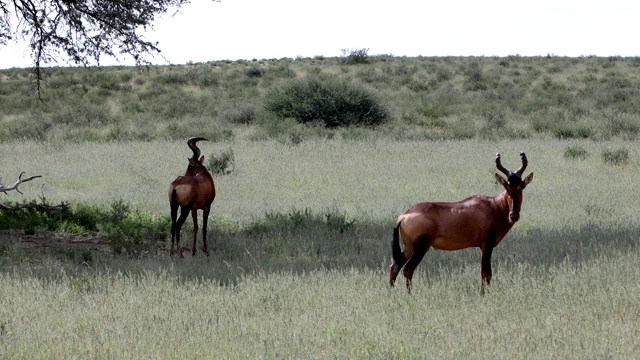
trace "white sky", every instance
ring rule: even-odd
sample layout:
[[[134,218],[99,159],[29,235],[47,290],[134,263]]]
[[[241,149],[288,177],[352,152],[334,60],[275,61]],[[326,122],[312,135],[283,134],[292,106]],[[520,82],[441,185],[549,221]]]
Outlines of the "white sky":
[[[437,0],[367,0],[327,0],[310,2],[299,0],[226,0],[216,3],[205,0],[195,0],[172,18],[168,15],[156,22],[155,28],[146,35],[147,39],[159,41],[162,53],[169,62],[158,57],[151,59],[154,64],[179,64],[217,60],[256,59],[322,55],[328,57],[341,55],[341,49],[369,49],[368,55],[388,54],[398,56],[505,56],[509,55],[534,56],[554,55],[575,57],[583,55],[612,56],[640,56],[640,41],[636,40],[640,32],[640,2],[620,0],[595,1],[561,0]],[[33,65],[26,42],[0,46],[0,68],[27,67]],[[103,59],[100,65],[114,65],[119,63],[111,59]],[[134,60],[124,57],[119,64],[132,65]]]

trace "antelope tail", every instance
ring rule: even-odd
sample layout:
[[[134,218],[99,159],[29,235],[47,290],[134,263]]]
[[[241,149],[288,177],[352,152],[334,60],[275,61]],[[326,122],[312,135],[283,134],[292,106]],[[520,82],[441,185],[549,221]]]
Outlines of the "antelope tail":
[[[394,263],[400,266],[404,265],[406,260],[402,251],[400,247],[399,240],[399,230],[401,222],[399,221],[396,225],[393,230],[393,236],[391,242],[392,258],[393,256]]]
[[[171,193],[170,204],[171,211],[172,213],[172,217],[174,217],[174,213],[174,211],[176,215],[175,216],[177,216],[177,210],[179,206],[177,198],[177,192],[175,188],[174,188]]]

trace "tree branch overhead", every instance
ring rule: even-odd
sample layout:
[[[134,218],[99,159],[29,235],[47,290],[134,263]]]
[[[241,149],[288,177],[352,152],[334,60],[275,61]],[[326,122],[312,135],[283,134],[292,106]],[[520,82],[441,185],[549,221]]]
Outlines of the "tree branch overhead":
[[[0,0],[0,46],[5,45],[10,41],[21,39],[28,39],[33,61],[33,68],[38,94],[43,78],[42,67],[58,58],[60,53],[65,54],[75,64],[85,66],[94,61],[98,66],[102,55],[114,56],[117,60],[118,55],[127,55],[132,57],[138,66],[151,64],[145,56],[162,53],[157,42],[149,42],[140,34],[140,30],[152,29],[157,18],[171,10],[179,11],[190,0],[47,0]]]

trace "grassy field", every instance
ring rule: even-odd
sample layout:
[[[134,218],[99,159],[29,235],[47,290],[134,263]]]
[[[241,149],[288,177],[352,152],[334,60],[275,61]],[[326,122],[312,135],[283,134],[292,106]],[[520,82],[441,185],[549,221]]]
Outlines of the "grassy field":
[[[634,189],[640,171],[637,141],[617,139],[602,141],[541,138],[524,140],[396,141],[386,137],[368,141],[318,138],[294,145],[273,140],[251,140],[248,135],[231,142],[200,143],[206,158],[232,148],[235,158],[232,174],[215,177],[219,193],[212,210],[211,257],[176,259],[151,254],[137,258],[96,253],[87,261],[64,249],[34,250],[20,245],[20,234],[5,232],[0,237],[0,357],[10,359],[31,358],[259,358],[631,358],[640,350],[639,331],[640,251],[638,247],[640,196]],[[44,196],[52,202],[90,203],[105,207],[121,198],[143,212],[168,215],[167,183],[184,171],[189,152],[183,140],[143,142],[0,142],[2,181],[10,184],[20,171],[44,176],[22,186],[23,195],[9,192],[3,199],[24,200]],[[525,191],[521,221],[493,253],[494,277],[487,295],[479,296],[480,262],[476,248],[452,253],[430,251],[418,269],[411,296],[401,287],[387,288],[391,228],[396,216],[413,203],[429,200],[455,201],[477,193],[493,195],[502,191],[493,181],[495,152],[501,152],[504,166],[517,169],[520,149],[527,153],[534,180]],[[628,159],[616,166],[602,154],[623,148]]]
[[[42,176],[1,197],[1,203],[32,202],[70,205],[57,212],[0,212],[0,359],[105,358],[177,359],[194,358],[492,358],[634,358],[640,351],[640,286],[640,193],[635,189],[640,173],[640,58],[483,57],[409,58],[367,54],[365,48],[356,57],[243,60],[174,66],[85,68],[50,68],[39,100],[27,69],[0,70],[0,178],[10,186],[21,172]],[[398,214],[420,201],[456,201],[475,194],[495,195],[503,190],[493,179],[497,151],[507,169],[520,167],[519,152],[525,150],[534,179],[525,191],[521,219],[493,253],[493,281],[485,297],[479,294],[480,260],[477,248],[451,252],[430,251],[417,270],[410,296],[403,287],[388,288],[391,228]],[[202,135],[212,141],[199,143],[206,163],[233,154],[227,174],[214,176],[218,191],[209,222],[209,257],[168,258],[168,184],[185,171],[190,153],[185,139]],[[379,110],[374,120],[360,117],[363,103]],[[327,102],[314,97],[323,86],[338,96]],[[190,247],[190,219],[183,229],[183,246]],[[326,120],[379,126],[341,126]]]

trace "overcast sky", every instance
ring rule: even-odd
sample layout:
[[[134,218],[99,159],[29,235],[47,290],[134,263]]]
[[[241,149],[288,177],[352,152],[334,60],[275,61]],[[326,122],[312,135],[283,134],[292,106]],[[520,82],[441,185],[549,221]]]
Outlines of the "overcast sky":
[[[162,53],[168,62],[158,57],[151,59],[154,64],[179,64],[217,60],[255,59],[291,57],[340,56],[342,49],[369,49],[368,55],[388,54],[398,56],[505,56],[509,55],[534,56],[554,55],[575,57],[584,55],[611,56],[640,56],[640,41],[636,38],[640,33],[640,2],[616,0],[600,1],[554,0],[515,1],[511,0],[440,0],[436,1],[400,0],[387,1],[369,0],[327,0],[310,2],[298,0],[226,0],[216,3],[204,0],[194,0],[173,17],[165,16],[156,23],[154,31],[147,32],[146,39],[159,41]],[[26,43],[11,43],[0,47],[0,68],[27,67],[33,65]],[[133,59],[120,58],[120,64],[133,65]],[[119,64],[113,59],[104,59],[100,65]]]

